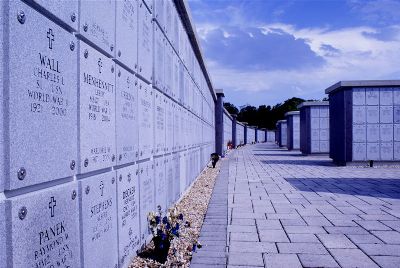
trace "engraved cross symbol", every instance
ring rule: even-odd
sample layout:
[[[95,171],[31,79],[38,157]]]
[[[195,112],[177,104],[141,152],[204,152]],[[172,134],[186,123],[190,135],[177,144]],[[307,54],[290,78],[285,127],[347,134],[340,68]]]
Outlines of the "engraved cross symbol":
[[[54,37],[53,31],[50,27],[47,33],[47,37],[49,41],[49,49],[52,49],[53,41],[55,40]]]
[[[102,64],[101,58],[99,58],[98,63],[99,69],[99,73],[101,73],[101,69],[103,66],[103,62]]]
[[[103,196],[104,186],[104,184],[102,180],[99,187],[101,191],[101,196]]]
[[[51,212],[51,217],[54,217],[54,212],[56,205],[56,201],[54,197],[55,196],[52,196],[50,201],[49,204],[49,208]]]

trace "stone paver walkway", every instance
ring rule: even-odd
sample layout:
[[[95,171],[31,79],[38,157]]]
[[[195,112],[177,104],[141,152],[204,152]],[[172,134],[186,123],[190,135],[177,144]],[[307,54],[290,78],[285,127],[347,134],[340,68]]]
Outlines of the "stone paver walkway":
[[[192,267],[347,267],[400,267],[400,168],[377,168],[335,167],[327,156],[303,156],[298,152],[290,152],[267,143],[248,146],[233,152],[223,167],[212,196],[220,204],[211,202],[201,234],[201,241],[206,245],[193,258]],[[224,195],[227,200],[227,213],[224,209]],[[226,247],[220,245],[225,242]]]

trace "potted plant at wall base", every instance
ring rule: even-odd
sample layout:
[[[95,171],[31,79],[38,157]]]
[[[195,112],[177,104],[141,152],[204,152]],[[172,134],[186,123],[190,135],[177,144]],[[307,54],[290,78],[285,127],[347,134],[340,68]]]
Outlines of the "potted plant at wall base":
[[[137,255],[143,258],[151,259],[163,264],[167,261],[168,255],[169,250],[171,245],[171,241],[176,237],[179,237],[180,226],[182,225],[183,219],[183,214],[177,212],[176,209],[169,209],[167,213],[164,216],[160,206],[157,207],[158,212],[150,212],[148,215],[148,220],[149,228],[153,236],[152,241],[154,245],[154,249],[147,249]]]

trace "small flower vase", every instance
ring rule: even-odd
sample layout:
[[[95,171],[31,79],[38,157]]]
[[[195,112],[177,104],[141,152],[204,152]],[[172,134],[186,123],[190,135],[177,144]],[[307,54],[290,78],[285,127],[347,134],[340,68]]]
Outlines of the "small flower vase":
[[[159,263],[165,263],[167,259],[170,246],[170,242],[168,238],[162,239],[162,237],[160,236],[155,236],[157,237],[153,237],[154,248],[155,258]]]

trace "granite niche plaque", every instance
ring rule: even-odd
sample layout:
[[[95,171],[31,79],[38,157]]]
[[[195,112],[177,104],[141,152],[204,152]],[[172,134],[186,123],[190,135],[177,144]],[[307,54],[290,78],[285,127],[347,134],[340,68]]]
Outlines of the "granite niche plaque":
[[[78,29],[78,6],[79,0],[62,1],[44,0],[25,0],[28,2],[32,2],[37,4],[48,12],[52,14],[55,18],[59,20],[66,25],[71,29],[75,31]]]
[[[116,162],[115,123],[115,65],[113,61],[80,40],[80,53],[79,57],[80,61],[80,85],[79,89],[80,99],[80,162],[81,172],[87,172],[111,166]]]
[[[153,37],[152,16],[151,14],[143,2],[139,0],[139,23],[138,28],[139,32],[138,39],[138,69],[137,73],[144,79],[150,82],[152,81],[153,51]],[[157,2],[162,2],[161,0]]]
[[[79,20],[80,24],[79,31],[79,35],[84,37],[86,39],[104,52],[111,56],[115,56],[115,13],[116,9],[114,0],[106,0],[98,1],[94,2],[90,0],[80,0],[80,16]]]
[[[7,235],[6,228],[6,220],[5,203],[2,199],[2,201],[0,201],[0,263],[5,265],[7,264],[6,253],[6,233]]]
[[[138,86],[139,84],[138,93],[138,112],[139,142],[139,154],[138,159],[140,160],[150,158],[153,153],[154,135],[153,129],[154,129],[154,120],[153,116],[154,112],[154,98],[153,89],[148,85],[144,82],[139,79]]]
[[[173,155],[169,155],[165,157],[166,159],[166,164],[165,162],[166,168],[166,181],[167,187],[166,185],[167,197],[167,207],[170,207],[173,203],[175,201],[174,192],[174,162],[173,164],[174,159]]]
[[[174,188],[173,186],[174,190],[173,192],[174,194],[174,202],[178,200],[180,196],[180,175],[181,169],[180,165],[181,165],[180,153],[177,153],[173,154],[173,168],[174,184],[173,182]]]
[[[394,124],[394,132],[393,130],[394,134],[393,134],[394,136],[394,141],[400,141],[400,124]]]
[[[138,165],[130,165],[130,166],[117,170],[117,187],[118,209],[118,227],[119,249],[119,267],[124,268],[128,267],[140,246],[140,223],[139,208],[140,210],[139,201],[139,190]]]
[[[116,39],[115,43],[116,47],[116,60],[126,66],[131,70],[137,72],[138,42],[138,0],[123,0],[125,1],[117,0],[116,3],[116,26],[115,35]]]
[[[186,157],[187,159],[187,152],[185,151],[183,151],[179,153],[180,164],[179,167],[180,165],[179,181],[180,188],[179,191],[179,196],[181,196],[184,192],[186,189],[186,183],[187,179],[186,175],[187,163]]]
[[[375,123],[379,123],[379,106],[367,106],[366,108],[367,118],[367,122],[368,124]]]
[[[82,267],[117,267],[118,259],[117,230],[117,208],[116,185],[116,172],[112,171],[84,179],[79,182],[80,204],[81,241],[82,255]]]
[[[367,89],[366,92],[366,105],[379,105],[379,89]],[[356,102],[358,101],[353,99],[353,105],[355,100]]]
[[[154,165],[155,165],[154,169],[155,189],[155,203],[156,207],[160,206],[163,212],[167,210],[167,193],[166,172],[166,159],[165,157],[161,157],[154,160]]]
[[[370,142],[379,142],[380,137],[379,134],[380,130],[379,129],[379,124],[368,124],[367,127],[367,141]]]
[[[394,87],[393,90],[393,104],[396,105],[400,105],[400,91],[395,89]]]
[[[120,165],[136,161],[138,154],[138,127],[137,123],[138,119],[138,81],[136,77],[125,69],[117,65],[116,87],[116,137],[117,159],[117,163]]]
[[[358,124],[365,124],[366,122],[366,111],[365,106],[353,106],[353,123]]]
[[[44,190],[26,194],[15,197],[9,199],[10,205],[6,207],[11,211],[5,213],[10,216],[9,221],[11,221],[7,232],[10,237],[8,249],[12,250],[7,267],[80,267],[79,218],[79,196],[76,183],[72,182],[65,185],[48,188]]]
[[[380,152],[381,160],[386,160],[388,161],[393,160],[393,142],[381,142],[380,145]]]
[[[1,33],[8,42],[2,42],[3,48],[0,52],[0,58],[9,64],[8,68],[1,71],[7,82],[2,84],[4,100],[8,100],[6,112],[1,115],[4,119],[4,132],[9,142],[3,144],[5,150],[9,152],[6,156],[9,163],[4,167],[5,175],[5,188],[10,190],[44,182],[71,176],[76,173],[77,159],[77,40],[72,35],[25,4],[20,1],[3,2],[4,8],[10,8],[3,11],[10,14],[7,22],[5,17],[0,18],[2,25]]]
[[[366,143],[355,143],[354,141],[352,145],[353,149],[353,161],[362,161],[366,160]]]
[[[358,142],[365,142],[366,140],[366,124],[361,124],[363,125],[353,125],[353,141]]]
[[[166,128],[166,107],[165,98],[163,94],[156,90],[154,92],[154,104],[155,102],[154,109],[155,107],[154,116],[154,155],[161,155],[165,153]]]
[[[158,24],[154,24],[154,72],[153,76],[154,86],[158,89],[163,92],[165,92],[165,81],[164,77],[165,61],[165,44],[166,40],[163,33]]]
[[[380,88],[380,105],[393,105],[393,90],[391,89],[386,89],[382,88],[381,90]]]
[[[174,112],[173,107],[173,101],[167,98],[165,98],[166,102],[166,134],[165,139],[166,137],[166,148],[165,152],[167,153],[171,153],[172,152],[173,144],[174,123],[173,121],[174,117],[173,112]]]
[[[380,123],[393,123],[393,106],[380,106]]]
[[[353,105],[365,105],[366,101],[366,99],[365,88],[354,88],[352,91],[352,97]]]
[[[140,224],[141,244],[145,243],[149,237],[151,233],[148,226],[148,222],[147,217],[149,212],[154,212],[156,208],[155,207],[155,198],[154,169],[154,165],[153,161],[148,161],[139,164],[139,184],[140,202],[139,200],[140,206]]]
[[[367,143],[367,159],[370,160],[379,160],[380,158],[380,152],[379,143]]]
[[[311,152],[320,152],[319,140],[312,140],[311,143]]]
[[[393,124],[380,124],[380,141],[385,142],[389,142],[393,141]]]
[[[323,152],[328,152],[329,150],[329,141],[322,141],[321,139],[319,146],[320,151]]]
[[[394,142],[394,160],[400,160],[400,142]]]
[[[393,117],[394,123],[398,123],[396,124],[400,123],[400,106],[394,106]]]

